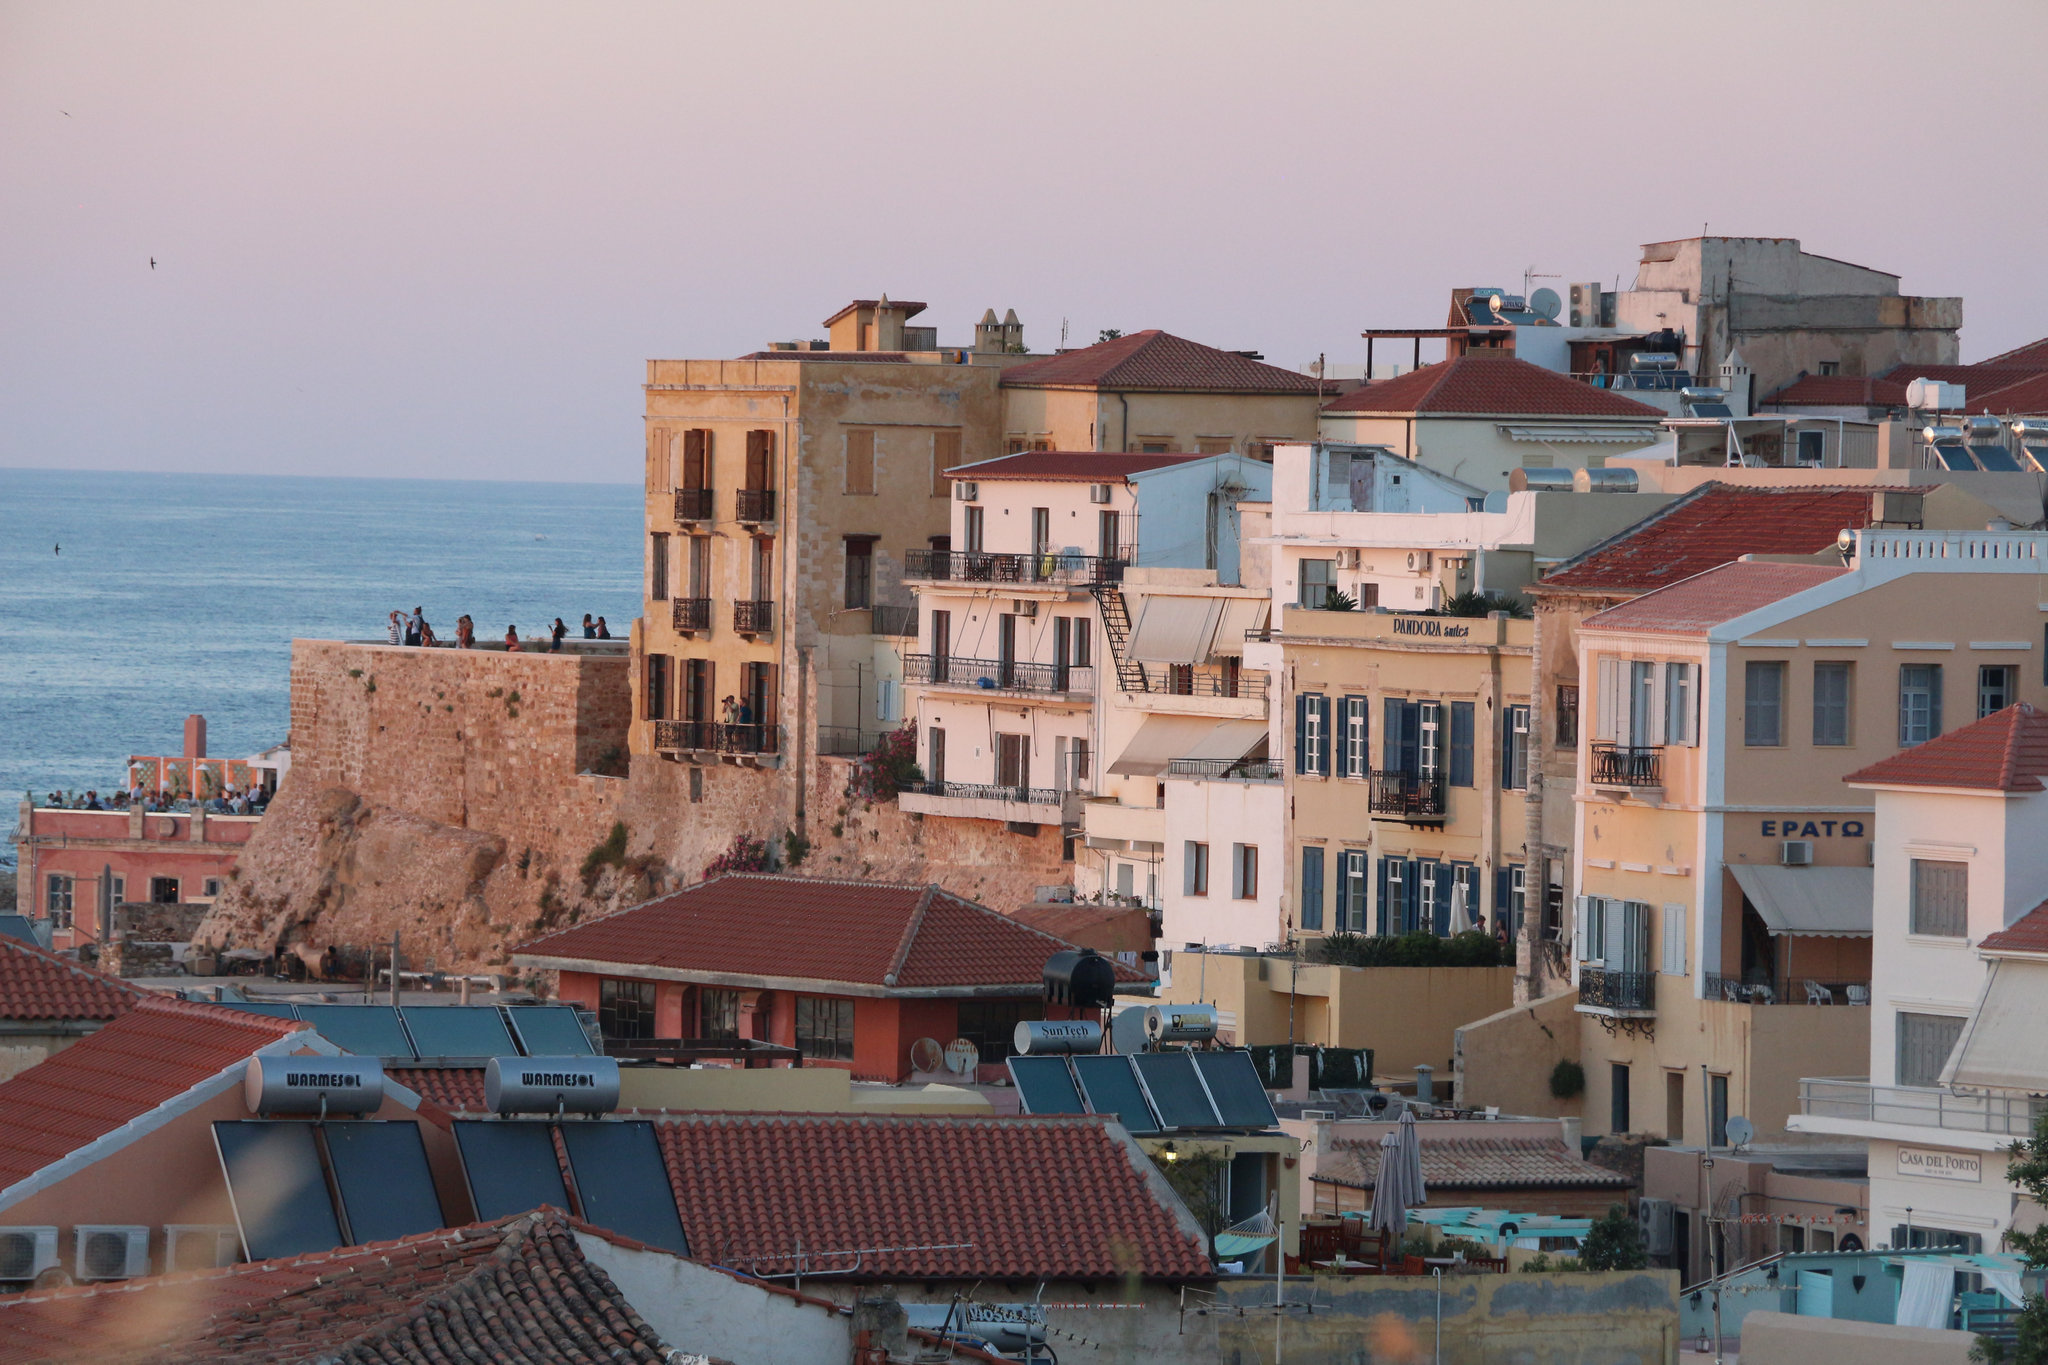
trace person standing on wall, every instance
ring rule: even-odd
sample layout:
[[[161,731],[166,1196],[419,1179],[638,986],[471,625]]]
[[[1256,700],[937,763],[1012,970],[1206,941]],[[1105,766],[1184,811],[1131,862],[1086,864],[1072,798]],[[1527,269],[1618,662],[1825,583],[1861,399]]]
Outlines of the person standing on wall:
[[[590,613],[584,613],[582,625],[584,639],[597,639],[597,628]]]
[[[567,633],[567,629],[562,619],[558,617],[554,621],[550,634],[549,652],[559,652],[564,638]]]
[[[388,643],[392,645],[401,645],[404,641],[405,628],[399,610],[395,609],[389,613],[388,632]]]

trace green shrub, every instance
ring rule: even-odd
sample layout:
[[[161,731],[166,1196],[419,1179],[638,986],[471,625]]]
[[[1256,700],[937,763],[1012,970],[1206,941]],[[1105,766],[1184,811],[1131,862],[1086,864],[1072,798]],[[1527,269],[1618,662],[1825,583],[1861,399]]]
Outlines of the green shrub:
[[[1606,1215],[1593,1223],[1582,1245],[1580,1263],[1587,1271],[1636,1270],[1648,1267],[1648,1257],[1643,1245],[1640,1226],[1623,1205],[1612,1205]]]
[[[1447,617],[1484,617],[1495,611],[1504,612],[1513,618],[1524,619],[1530,617],[1530,609],[1522,599],[1500,593],[1468,591],[1447,598],[1440,609],[1440,614]]]
[[[1583,1093],[1585,1084],[1584,1068],[1577,1062],[1570,1059],[1561,1059],[1553,1069],[1549,1082],[1551,1095],[1559,1100],[1569,1100]]]
[[[1306,960],[1347,966],[1370,967],[1499,967],[1507,957],[1507,949],[1490,935],[1473,930],[1446,938],[1419,931],[1396,936],[1373,936],[1345,933],[1334,934],[1311,941],[1304,951]]]
[[[586,890],[593,886],[605,866],[624,867],[628,832],[624,822],[616,822],[606,840],[589,851],[582,862],[580,872]]]

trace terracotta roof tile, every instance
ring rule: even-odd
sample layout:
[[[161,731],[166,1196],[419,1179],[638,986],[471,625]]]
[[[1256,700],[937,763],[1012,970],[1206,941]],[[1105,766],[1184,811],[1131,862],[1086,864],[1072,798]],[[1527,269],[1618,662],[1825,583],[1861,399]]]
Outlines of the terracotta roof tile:
[[[2048,717],[2028,703],[2017,703],[1970,724],[1931,739],[1848,775],[1845,782],[1871,786],[1928,786],[2016,792],[2042,791],[2048,771]]]
[[[81,1147],[136,1120],[305,1025],[202,1004],[151,996],[96,1032],[0,1085],[0,1189],[6,1188]]]
[[[530,941],[515,950],[519,957],[633,965],[758,977],[922,989],[1000,986],[1040,989],[1045,961],[1052,954],[1074,946],[932,886],[827,880],[760,874],[726,875],[619,913]],[[1118,967],[1125,980],[1142,980],[1137,973]]]
[[[1993,367],[2016,366],[2043,369],[2048,369],[2048,338],[2044,338],[1989,358],[1982,364]]]
[[[1436,1191],[1489,1188],[1620,1189],[1633,1185],[1629,1176],[1581,1161],[1559,1139],[1534,1137],[1425,1139],[1420,1147],[1425,1186],[1433,1198]],[[1332,1155],[1311,1177],[1314,1182],[1364,1189],[1375,1188],[1381,1149],[1376,1139],[1336,1141]]]
[[[1871,376],[1807,375],[1793,381],[1768,395],[1759,404],[1764,407],[1795,406],[1869,406],[1900,407],[1906,404],[1906,381]]]
[[[1965,408],[1967,412],[2005,416],[2023,416],[2048,415],[2048,373],[2042,373],[2003,387],[1985,392],[1965,389]]]
[[[2003,930],[1986,936],[1978,945],[1980,952],[2005,953],[2048,954],[2048,903],[2044,903]]]
[[[884,1278],[1113,1280],[1133,1271],[1147,1279],[1208,1278],[1213,1272],[1193,1228],[1163,1181],[1147,1180],[1148,1158],[1098,1117],[967,1118],[701,1114],[663,1117],[656,1125],[696,1255],[739,1269],[784,1270],[800,1236],[807,1252],[971,1243],[947,1250],[870,1252],[861,1259],[861,1274]],[[849,1258],[812,1261],[820,1269],[853,1265]]]
[[[664,1361],[666,1347],[600,1267],[585,1258],[575,1236],[577,1227],[557,1210],[545,1209],[499,1221],[316,1255],[0,1299],[0,1362],[90,1359],[97,1365],[138,1363],[268,1365],[272,1362],[499,1361],[545,1362]]]
[[[1581,630],[1621,629],[1704,635],[1716,626],[1849,572],[1840,566],[1737,561],[1597,613],[1582,623]]]
[[[1315,395],[1321,391],[1315,378],[1211,347],[1152,328],[1078,350],[1020,363],[1005,369],[1000,383],[1005,387],[1079,387],[1113,389],[1207,391]]]
[[[149,993],[118,978],[90,969],[62,956],[10,937],[0,937],[0,1019],[21,1020],[108,1021],[130,1010]]]
[[[491,1112],[486,1100],[484,1084],[485,1070],[481,1067],[442,1067],[420,1068],[390,1067],[384,1072],[392,1081],[414,1091],[425,1101],[438,1106],[450,1114],[486,1114]]]
[[[1088,482],[1118,481],[1137,474],[1209,457],[1190,453],[1139,453],[1067,451],[1037,451],[1012,454],[954,468],[946,472],[953,477],[968,479],[1070,480]]]
[[[1525,418],[1529,417],[1622,418],[1660,422],[1666,415],[1662,410],[1511,357],[1469,353],[1450,361],[1424,367],[1395,378],[1369,383],[1324,406],[1325,414],[1419,414],[1462,417]]]
[[[1842,529],[1863,529],[1873,520],[1873,500],[1871,488],[1759,488],[1706,483],[1636,525],[1562,563],[1532,587],[1539,593],[1551,590],[1640,593],[1676,583],[1749,554],[1815,554],[1833,545]]]
[[[1034,904],[1021,907],[1012,913],[1012,918],[1042,932],[1110,954],[1121,951],[1143,952],[1153,948],[1150,912],[1140,906],[1124,906],[1071,903],[1067,904]]]

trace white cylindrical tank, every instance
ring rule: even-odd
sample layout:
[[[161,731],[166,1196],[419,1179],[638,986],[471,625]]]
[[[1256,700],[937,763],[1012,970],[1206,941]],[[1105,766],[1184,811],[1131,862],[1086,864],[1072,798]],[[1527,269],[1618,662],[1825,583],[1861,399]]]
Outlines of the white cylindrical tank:
[[[486,1104],[497,1114],[609,1113],[617,1108],[621,1091],[618,1061],[608,1057],[570,1056],[566,1057],[492,1057],[487,1062],[485,1080]]]
[[[263,1055],[250,1058],[244,1082],[245,1101],[250,1112],[261,1114],[318,1114],[324,1111],[331,1115],[372,1113],[381,1107],[384,1094],[384,1075],[381,1062],[376,1058],[353,1056],[289,1056]]]
[[[1013,1050],[1017,1055],[1033,1056],[1076,1053],[1091,1054],[1101,1051],[1103,1032],[1101,1024],[1095,1020],[1073,1019],[1069,1020],[1025,1020],[1018,1023],[1014,1030]]]
[[[1217,1007],[1205,1004],[1156,1005],[1146,1008],[1146,1036],[1152,1043],[1209,1041],[1215,1038],[1220,1024]]]

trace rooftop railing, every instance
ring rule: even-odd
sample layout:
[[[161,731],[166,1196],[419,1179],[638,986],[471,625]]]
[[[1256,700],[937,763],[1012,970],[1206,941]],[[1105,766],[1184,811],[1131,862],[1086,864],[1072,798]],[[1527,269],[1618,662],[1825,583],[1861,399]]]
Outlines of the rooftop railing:
[[[1871,998],[1868,981],[1822,981],[1811,978],[1777,978],[1745,977],[1707,973],[1704,978],[1704,998],[1734,1003],[1869,1006]]]
[[[1282,765],[1266,760],[1181,758],[1169,760],[1165,777],[1182,779],[1257,782],[1275,782],[1283,780]]]
[[[2036,1119],[2048,1108],[2048,1100],[2023,1094],[1965,1093],[1940,1088],[1878,1085],[1864,1078],[1803,1078],[1800,1082],[1801,1112],[1809,1116],[1895,1124],[2021,1138],[2031,1136]]]

